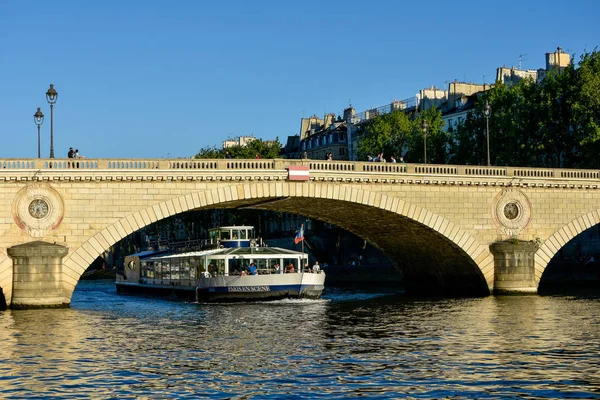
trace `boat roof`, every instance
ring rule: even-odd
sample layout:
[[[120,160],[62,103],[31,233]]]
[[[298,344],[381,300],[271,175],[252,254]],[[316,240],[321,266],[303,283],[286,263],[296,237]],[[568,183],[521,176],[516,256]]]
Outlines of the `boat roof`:
[[[208,229],[212,231],[212,230],[231,229],[254,229],[254,226],[222,226],[220,227]]]
[[[225,248],[220,251],[218,255],[240,256],[265,255],[283,255],[281,256],[291,255],[295,256],[303,253],[292,250],[276,247],[254,247]]]
[[[157,257],[152,257],[152,259],[159,260],[187,257],[200,257],[211,254],[220,252],[223,249],[209,249],[211,250],[196,251],[192,252],[180,253],[174,253],[162,255],[158,255]]]
[[[163,255],[159,255],[155,257],[151,257],[150,261],[169,260],[181,258],[202,257],[209,255],[216,255],[237,257],[252,256],[269,256],[280,255],[284,257],[287,256],[298,256],[303,254],[303,253],[287,249],[275,247],[240,247],[238,248],[223,248],[200,251],[181,253]]]
[[[160,254],[163,254],[169,250],[145,250],[147,251],[143,251],[133,254],[128,255],[134,257],[136,256],[142,258]]]

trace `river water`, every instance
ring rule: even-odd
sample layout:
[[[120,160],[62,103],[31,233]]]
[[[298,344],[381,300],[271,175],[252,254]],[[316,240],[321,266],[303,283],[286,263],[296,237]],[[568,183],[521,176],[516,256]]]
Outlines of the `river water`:
[[[516,296],[460,299],[413,299],[382,293],[368,293],[328,290],[322,300],[231,304],[197,304],[142,297],[117,295],[112,282],[83,282],[77,286],[70,309],[0,311],[0,398],[233,398],[237,399],[298,398],[600,398],[600,297],[566,297]]]

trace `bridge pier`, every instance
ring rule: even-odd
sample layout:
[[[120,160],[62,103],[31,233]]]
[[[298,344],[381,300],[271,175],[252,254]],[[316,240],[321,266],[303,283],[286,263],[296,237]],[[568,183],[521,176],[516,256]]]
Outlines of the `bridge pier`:
[[[510,294],[537,293],[537,285],[534,272],[535,262],[534,256],[538,248],[537,242],[514,240],[508,240],[494,243],[490,245],[490,250],[494,256],[494,294]]]
[[[55,307],[68,307],[70,302],[63,288],[62,275],[62,259],[69,252],[67,247],[40,241],[36,241],[14,246],[7,249],[7,253],[13,260],[13,280],[12,301],[8,306],[13,309],[19,309]]]

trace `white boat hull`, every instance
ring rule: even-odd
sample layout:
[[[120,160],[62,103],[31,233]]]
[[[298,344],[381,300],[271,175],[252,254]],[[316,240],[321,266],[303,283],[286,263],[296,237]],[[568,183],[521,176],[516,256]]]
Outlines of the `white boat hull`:
[[[223,276],[204,278],[200,278],[197,289],[197,301],[237,301],[260,300],[271,300],[285,298],[301,298],[316,299],[320,297],[324,287],[325,273],[290,273],[288,274],[252,275],[244,276]]]

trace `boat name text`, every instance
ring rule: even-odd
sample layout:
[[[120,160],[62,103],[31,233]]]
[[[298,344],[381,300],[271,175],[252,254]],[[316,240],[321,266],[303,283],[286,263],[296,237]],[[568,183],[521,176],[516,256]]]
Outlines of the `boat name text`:
[[[266,292],[270,291],[270,287],[268,286],[232,286],[228,288],[229,293],[230,292]]]

